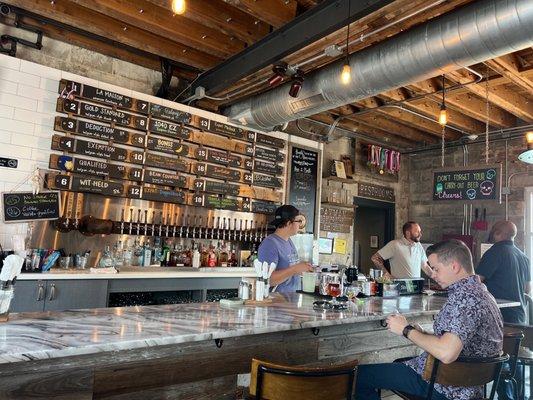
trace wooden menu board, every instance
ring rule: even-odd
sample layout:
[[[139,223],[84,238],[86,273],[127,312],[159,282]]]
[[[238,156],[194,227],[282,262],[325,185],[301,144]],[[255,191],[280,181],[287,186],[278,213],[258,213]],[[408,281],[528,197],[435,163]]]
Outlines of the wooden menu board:
[[[319,155],[318,151],[294,146],[291,146],[290,155],[289,184],[288,203],[298,208],[305,217],[307,222],[305,228],[305,233],[314,233],[315,223],[315,214],[317,199],[318,187]]]
[[[501,191],[501,164],[495,165],[486,165],[447,169],[434,171],[433,190],[433,200],[438,201],[446,200],[453,201],[499,200]]]
[[[30,192],[6,192],[2,194],[3,201],[2,202],[3,219],[4,223],[15,222],[58,219],[60,215],[60,196],[58,192],[45,192],[37,194]]]

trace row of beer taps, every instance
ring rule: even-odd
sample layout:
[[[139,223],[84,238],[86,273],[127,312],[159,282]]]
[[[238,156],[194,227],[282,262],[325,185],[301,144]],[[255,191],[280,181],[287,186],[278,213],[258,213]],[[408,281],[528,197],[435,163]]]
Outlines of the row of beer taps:
[[[126,222],[125,215],[127,210],[122,209],[120,222],[116,224],[115,233],[134,235],[167,237],[188,238],[254,242],[260,242],[268,235],[266,223],[260,224],[256,221],[225,217],[212,217],[193,215],[189,215],[174,213],[173,219],[171,213],[164,214],[161,210],[157,222],[156,219],[156,211],[152,211],[150,221],[149,220],[148,209],[143,211],[139,208],[135,219],[134,208],[129,208],[129,218]]]

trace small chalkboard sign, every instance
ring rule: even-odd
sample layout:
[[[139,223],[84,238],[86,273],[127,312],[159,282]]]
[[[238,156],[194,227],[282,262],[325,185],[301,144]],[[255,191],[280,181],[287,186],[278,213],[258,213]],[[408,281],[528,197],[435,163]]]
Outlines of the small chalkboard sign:
[[[442,200],[463,201],[492,200],[500,200],[501,165],[493,165],[481,166],[477,166],[465,167],[434,171],[433,190],[433,200],[438,201]]]
[[[59,218],[60,214],[60,196],[58,192],[47,192],[36,194],[29,192],[7,192],[2,195],[3,200],[2,205],[4,223],[15,222],[31,221],[38,220],[50,220]]]
[[[318,151],[292,146],[290,152],[290,173],[288,203],[298,208],[305,217],[307,222],[305,228],[305,233],[314,233],[316,207],[318,187],[319,155]]]

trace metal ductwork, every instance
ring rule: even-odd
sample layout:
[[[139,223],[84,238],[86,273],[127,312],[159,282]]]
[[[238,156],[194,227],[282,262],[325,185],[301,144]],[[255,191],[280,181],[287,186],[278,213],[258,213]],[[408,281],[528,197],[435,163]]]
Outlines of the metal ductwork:
[[[261,129],[271,129],[275,126],[312,115],[415,82],[420,81],[529,47],[533,45],[533,0],[481,0],[436,18],[422,25],[369,48],[353,54],[349,59],[352,82],[345,87],[340,81],[340,74],[344,59],[307,75],[298,99],[290,97],[288,83],[275,89],[232,105],[225,113],[229,118],[241,124]]]

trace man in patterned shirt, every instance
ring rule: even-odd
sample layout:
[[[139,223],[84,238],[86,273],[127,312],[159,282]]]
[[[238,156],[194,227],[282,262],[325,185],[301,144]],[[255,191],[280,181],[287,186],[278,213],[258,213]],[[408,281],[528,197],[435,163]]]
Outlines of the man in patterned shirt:
[[[356,395],[358,400],[369,400],[380,399],[376,389],[386,389],[397,390],[417,396],[426,396],[429,384],[421,378],[428,352],[445,364],[452,363],[460,356],[490,357],[500,354],[502,350],[503,336],[503,324],[501,315],[494,298],[474,273],[471,252],[461,241],[449,240],[431,246],[428,250],[429,263],[433,270],[433,278],[444,288],[448,288],[448,298],[441,311],[437,314],[434,324],[434,334],[428,334],[409,324],[404,316],[398,314],[387,317],[388,329],[394,334],[403,336],[425,351],[421,355],[402,363],[362,365],[358,368]],[[436,384],[433,399],[438,400],[464,400],[482,397],[482,387],[460,387],[444,386]]]

